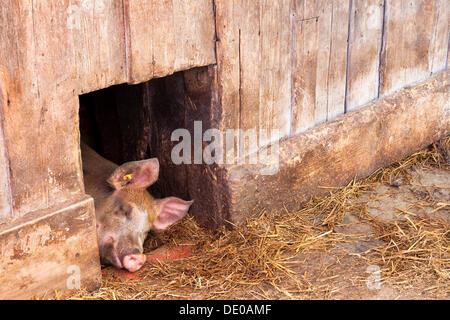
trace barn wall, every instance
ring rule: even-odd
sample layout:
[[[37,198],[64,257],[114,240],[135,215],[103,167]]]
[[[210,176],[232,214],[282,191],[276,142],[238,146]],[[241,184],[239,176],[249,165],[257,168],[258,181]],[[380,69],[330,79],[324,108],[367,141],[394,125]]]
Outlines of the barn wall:
[[[4,122],[5,146],[10,162],[11,187],[14,216],[20,216],[31,211],[42,209],[71,198],[75,194],[84,193],[78,151],[78,94],[112,85],[116,83],[139,82],[173,73],[177,70],[215,63],[214,38],[214,15],[212,1],[201,0],[190,3],[181,0],[165,1],[135,1],[97,0],[89,2],[79,0],[51,1],[9,1],[1,7],[0,25],[2,26],[0,56],[2,75],[2,89],[6,96],[2,108]]]
[[[84,287],[99,286],[100,272],[92,199],[84,195],[79,145],[79,94],[126,82],[133,83],[171,74],[177,70],[215,63],[215,32],[213,3],[209,0],[190,2],[179,0],[166,1],[108,0],[83,1],[79,0],[4,0],[0,7],[0,233],[0,273],[7,274],[17,269],[21,262],[27,261],[18,276],[11,280],[11,287],[18,287],[26,279],[37,282],[26,291],[0,290],[0,298],[21,297],[22,292],[30,296],[52,288],[64,289],[67,265],[79,265]],[[46,256],[47,265],[54,272],[38,273],[32,261],[40,261]],[[80,228],[72,228],[78,218],[84,223]],[[53,227],[36,229],[39,223]],[[16,255],[18,249],[24,255]],[[25,239],[23,243],[16,239]]]
[[[96,0],[89,3],[81,0],[49,1],[9,1],[1,9],[0,23],[2,27],[0,49],[3,100],[2,104],[4,141],[3,155],[7,154],[10,166],[1,176],[3,208],[12,207],[12,213],[4,211],[0,217],[20,216],[28,212],[49,207],[83,192],[78,147],[78,94],[117,83],[142,81],[171,74],[177,70],[214,63],[218,59],[217,83],[221,108],[220,129],[233,128],[267,130],[267,137],[261,136],[260,147],[281,137],[294,136],[308,129],[410,84],[425,80],[432,74],[447,68],[448,56],[449,4],[442,0],[376,1],[342,0],[326,1],[290,0],[274,1],[202,0],[186,2],[180,0],[156,1],[130,1]],[[279,130],[277,135],[270,135],[273,129]],[[217,53],[214,47],[217,34]]]
[[[263,168],[274,164],[270,162],[255,165],[239,164],[231,165],[225,168],[229,187],[228,197],[230,202],[229,221],[244,224],[250,214],[258,215],[264,212],[295,212],[304,201],[316,196],[327,194],[333,188],[349,185],[352,181],[367,177],[378,169],[396,162],[442,138],[447,137],[450,133],[450,71],[444,71],[421,83],[399,91],[393,94],[376,100],[361,108],[327,123],[322,124],[300,135],[279,142],[279,157],[276,161],[278,170],[270,175],[261,174]]]
[[[220,99],[224,110],[223,126],[227,128],[256,129],[257,131],[279,129],[279,134],[271,139],[261,139],[259,147],[283,137],[291,137],[347,112],[357,109],[370,102],[411,84],[418,83],[447,68],[449,29],[449,2],[441,0],[301,0],[260,1],[216,0],[217,47]]]
[[[215,63],[215,34],[213,4],[211,0],[198,0],[194,1],[174,0],[95,0],[88,2],[81,0],[70,0],[68,22],[73,32],[74,52],[80,94],[98,90],[115,84],[144,82],[156,77],[169,75],[177,71]]]
[[[425,97],[436,119],[449,114],[443,92],[449,88],[446,76],[428,79],[448,67],[449,3],[445,0],[257,0],[91,0],[3,0],[0,10],[0,223],[0,271],[11,271],[7,265],[13,259],[17,270],[23,257],[29,261],[22,274],[33,276],[37,273],[32,263],[49,252],[58,253],[53,269],[57,274],[48,273],[34,281],[44,281],[55,287],[64,287],[63,272],[68,263],[77,263],[76,248],[83,252],[82,258],[94,262],[86,268],[88,284],[98,285],[99,265],[96,256],[94,211],[91,198],[84,195],[79,148],[78,95],[121,83],[137,83],[172,74],[176,71],[215,64],[204,70],[194,70],[184,75],[186,96],[202,108],[190,110],[189,121],[204,120],[205,125],[222,129],[257,129],[261,140],[247,151],[238,147],[239,157],[282,137],[298,138],[302,132],[392,94],[408,85],[428,80],[428,85],[422,87],[420,97]],[[199,212],[219,212],[221,219],[236,208],[245,185],[245,174],[226,176],[225,167],[201,165],[188,173],[202,188],[190,191],[198,199],[207,194],[206,200],[195,202]],[[435,130],[417,143],[411,143],[409,151],[447,132],[448,122],[427,121],[426,130]],[[402,97],[400,103],[411,103],[416,116],[409,124],[412,128],[424,114],[420,104]],[[84,221],[80,228],[70,229],[61,214]],[[13,243],[27,234],[34,240],[15,248]],[[428,95],[433,87],[441,94],[434,100]],[[33,229],[39,222],[54,228]],[[376,109],[382,102],[373,104],[372,115],[376,119]],[[83,239],[91,239],[92,247],[84,247]],[[36,286],[29,293],[42,291],[44,287]],[[407,106],[403,106],[401,117],[408,114]],[[389,144],[404,141],[402,139],[386,140]],[[15,259],[17,248],[25,255]],[[0,297],[8,297],[8,291],[1,291]],[[372,166],[385,163],[379,158]],[[57,241],[49,241],[56,233]],[[15,279],[15,284],[25,280]]]
[[[78,150],[78,121],[77,117],[78,99],[75,93],[77,87],[72,52],[72,38],[66,22],[67,1],[10,1],[1,8],[0,23],[2,27],[0,54],[1,68],[3,75],[1,84],[6,97],[2,101],[3,130],[5,137],[5,147],[9,162],[9,170],[13,212],[15,218],[32,211],[43,209],[70,199],[77,194],[83,193],[83,187]]]

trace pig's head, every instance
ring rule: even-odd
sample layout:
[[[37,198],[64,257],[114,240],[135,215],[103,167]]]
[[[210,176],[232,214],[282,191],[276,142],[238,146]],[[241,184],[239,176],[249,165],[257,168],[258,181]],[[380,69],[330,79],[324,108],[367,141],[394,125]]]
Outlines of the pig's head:
[[[192,203],[175,197],[170,197],[162,199],[154,199],[145,189],[157,180],[159,172],[159,161],[154,158],[148,160],[129,162],[117,168],[109,177],[108,182],[113,190],[105,196],[100,207],[96,209],[98,242],[102,263],[111,264],[119,268],[124,268],[132,272],[137,271],[146,261],[143,251],[143,244],[148,232],[152,229],[157,230],[163,230],[186,215]]]

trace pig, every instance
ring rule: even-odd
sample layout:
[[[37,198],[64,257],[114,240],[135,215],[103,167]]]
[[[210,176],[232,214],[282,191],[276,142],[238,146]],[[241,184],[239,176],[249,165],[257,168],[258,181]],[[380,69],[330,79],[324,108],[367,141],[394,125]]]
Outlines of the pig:
[[[101,262],[103,264],[109,264],[119,268],[124,268],[131,272],[139,270],[146,261],[146,257],[143,253],[143,244],[150,230],[163,230],[186,215],[193,201],[185,201],[176,197],[169,197],[161,199],[154,199],[146,189],[158,179],[159,171],[159,161],[155,158],[139,161],[128,162],[120,166],[102,157],[85,144],[81,142],[81,152],[82,156],[85,191],[94,198],[98,244]]]

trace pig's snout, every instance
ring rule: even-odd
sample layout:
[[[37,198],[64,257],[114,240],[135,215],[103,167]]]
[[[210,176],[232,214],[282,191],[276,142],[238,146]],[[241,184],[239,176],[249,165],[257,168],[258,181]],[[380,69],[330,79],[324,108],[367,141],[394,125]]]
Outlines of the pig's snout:
[[[146,255],[144,254],[132,254],[124,256],[122,263],[123,267],[129,271],[134,272],[140,269],[146,261]]]
[[[131,272],[134,272],[140,269],[146,261],[146,255],[141,253],[141,251],[137,248],[130,249],[131,246],[127,245],[120,241],[120,242],[111,238],[109,242],[100,246],[100,254],[102,263],[111,264],[119,269],[124,268]]]

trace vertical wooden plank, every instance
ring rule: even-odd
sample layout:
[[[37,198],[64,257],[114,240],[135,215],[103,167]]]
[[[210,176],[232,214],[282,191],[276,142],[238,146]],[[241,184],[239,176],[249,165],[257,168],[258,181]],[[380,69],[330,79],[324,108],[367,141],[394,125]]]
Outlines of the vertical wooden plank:
[[[329,70],[328,83],[327,120],[331,120],[337,116],[344,113],[345,109],[346,78],[347,60],[348,23],[349,21],[349,0],[336,0],[332,2],[332,23]]]
[[[11,218],[13,215],[11,203],[11,193],[9,179],[9,162],[7,156],[7,150],[6,150],[4,133],[3,129],[4,117],[3,109],[7,107],[8,103],[8,98],[7,79],[5,73],[0,66],[0,224],[6,220],[7,218]]]
[[[312,1],[303,0],[301,1],[294,1],[295,24],[293,28],[293,55],[294,53],[292,71],[293,80],[292,99],[292,126],[291,133],[294,135],[304,131],[314,126],[315,122],[316,89],[318,61],[319,31],[319,18],[314,11]]]
[[[314,116],[316,125],[324,122],[327,120],[328,112],[328,98],[329,76],[329,72],[331,52],[332,17],[332,9],[333,1],[319,0],[316,3],[316,13],[318,17],[319,38],[318,59],[318,67],[316,73],[316,93],[315,114]]]
[[[75,0],[71,0],[68,10],[67,24],[73,35],[75,61],[77,69],[79,88],[79,94],[93,91],[126,81],[126,68],[123,11],[122,1],[110,0],[95,0],[91,1]]]
[[[406,62],[405,79],[405,85],[424,80],[429,76],[428,67],[428,60],[430,44],[434,21],[434,6],[432,2],[428,0],[418,0],[414,1],[410,0],[406,5],[406,11],[411,13],[412,19],[409,19],[404,27],[404,31],[413,37],[405,37],[405,52],[407,53],[405,61]]]
[[[262,14],[259,1],[244,0],[239,9],[240,14],[239,37],[239,52],[240,84],[240,129],[245,130],[255,130],[255,134],[258,135],[260,126],[259,122],[260,106],[260,84],[262,80],[261,64],[260,19],[261,14]],[[243,140],[242,134],[238,139],[241,141],[239,155],[246,151],[250,153],[258,150],[258,144],[252,144]]]
[[[237,141],[241,151],[249,152],[256,151],[260,147],[289,134],[291,123],[292,30],[291,17],[292,2],[288,0],[282,1],[216,1],[217,33],[219,41],[217,47],[218,62],[219,92],[222,102],[224,118],[222,122],[226,129],[232,129],[238,127],[243,130],[254,130],[258,133],[266,133],[259,136],[259,144],[253,144],[250,149],[246,149],[245,141]],[[279,134],[271,136],[274,129],[279,130]]]
[[[153,43],[152,39],[154,24],[152,23],[153,13],[153,1],[143,0],[123,0],[124,12],[125,35],[126,47],[127,75],[128,83],[136,83],[144,81],[153,76],[154,67],[153,54]],[[170,29],[166,36],[170,39],[171,34]],[[172,72],[171,68],[168,72]]]
[[[393,92],[407,85],[426,79],[429,74],[429,53],[432,32],[434,21],[434,7],[433,2],[425,0],[397,0],[399,1],[387,0],[387,17],[385,35],[385,45],[381,63],[381,77],[380,92],[382,96]]]
[[[240,91],[240,66],[239,62],[240,50],[240,34],[239,30],[240,18],[240,7],[237,0],[215,0],[216,8],[217,52],[218,94],[222,108],[221,125],[219,129],[223,130],[230,129],[239,129],[240,125],[240,110],[241,100]],[[237,137],[236,146],[226,145],[227,152],[230,156],[226,161],[231,161],[237,156],[239,143],[239,137]]]
[[[33,17],[36,57],[38,88],[38,99],[33,110],[38,121],[37,126],[27,135],[30,140],[37,136],[40,153],[39,157],[40,163],[36,163],[35,159],[29,159],[28,167],[37,166],[38,172],[34,179],[43,180],[46,185],[45,201],[47,206],[56,204],[72,198],[76,194],[83,193],[83,187],[79,149],[79,129],[77,85],[76,72],[73,54],[73,45],[72,32],[67,23],[67,14],[70,0],[51,0],[45,1],[33,0]],[[33,202],[30,209],[35,210]]]
[[[261,76],[260,99],[260,134],[264,130],[266,134],[260,135],[259,146],[261,147],[290,134],[291,102],[291,82],[292,52],[291,48],[292,44],[292,32],[290,11],[291,7],[290,1],[277,1],[261,0],[261,19],[260,23],[261,31]],[[272,135],[273,129],[279,130],[277,135]]]
[[[344,113],[345,105],[347,55],[347,48],[349,9],[349,0],[317,1],[300,1],[296,0],[296,26],[294,30],[295,48],[294,52],[293,81],[292,134],[296,134],[335,117],[340,114]]]
[[[38,84],[36,80],[35,45],[33,22],[33,7],[31,1],[17,1],[9,0],[0,7],[0,24],[2,28],[0,35],[0,58],[1,68],[4,75],[2,83],[2,91],[5,95],[6,103],[2,108],[4,123],[4,133],[6,137],[15,137],[14,142],[10,140],[5,140],[5,147],[8,151],[10,166],[12,201],[13,208],[20,208],[27,200],[38,207],[42,207],[44,202],[43,195],[45,191],[45,182],[41,179],[36,179],[38,169],[33,166],[29,166],[31,159],[39,159],[39,140],[35,133],[39,123],[33,110],[38,93]],[[21,212],[14,212],[15,217]],[[22,212],[26,212],[26,207]]]
[[[176,25],[174,6],[174,0],[163,0],[165,1],[152,0],[151,19],[152,29],[151,39],[152,45],[151,62],[153,65],[153,71],[152,78],[157,77],[161,77],[172,73],[176,68],[176,49],[179,45],[176,40]],[[181,19],[185,21],[189,19]]]
[[[173,6],[174,10],[174,19],[175,25],[174,32],[176,47],[176,58],[174,67],[175,71],[185,70],[197,66],[203,66],[215,63],[215,23],[213,7],[213,2],[210,0],[198,0],[194,1],[174,0]],[[166,30],[158,28],[158,32],[163,34]]]
[[[177,71],[215,63],[215,49],[214,44],[215,28],[213,6],[210,0],[189,1],[177,0],[124,0],[125,27],[126,33],[128,69],[128,83],[135,83],[143,82],[155,77],[165,76]]]
[[[352,0],[352,11],[350,17],[351,21],[348,70],[347,111],[353,110],[377,98],[378,97],[379,73],[379,57],[381,48],[383,27],[383,0]]]
[[[429,73],[436,73],[445,69],[447,65],[447,56],[449,40],[449,36],[450,6],[448,0],[435,0],[434,5],[434,24],[430,47],[429,64]]]
[[[292,16],[293,0],[287,0],[282,2],[282,6],[280,12],[279,26],[280,30],[279,35],[281,44],[278,63],[278,67],[276,71],[276,76],[279,80],[278,90],[275,91],[276,103],[274,113],[278,115],[277,124],[275,129],[279,130],[278,135],[268,132],[269,143],[277,141],[281,138],[289,135],[291,130],[292,96],[292,63],[293,59],[292,40],[292,27],[293,21]]]
[[[2,35],[5,46],[1,51],[2,68],[6,73],[6,80],[9,84],[8,100],[7,107],[3,108],[5,122],[4,129],[10,165],[10,173],[13,207],[15,215],[22,215],[28,212],[48,207],[53,204],[62,202],[81,192],[83,188],[78,147],[78,113],[77,84],[75,78],[72,39],[67,20],[69,1],[55,1],[31,1],[10,2],[1,16],[1,24],[10,26]]]

